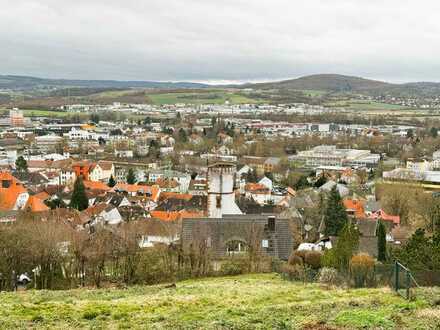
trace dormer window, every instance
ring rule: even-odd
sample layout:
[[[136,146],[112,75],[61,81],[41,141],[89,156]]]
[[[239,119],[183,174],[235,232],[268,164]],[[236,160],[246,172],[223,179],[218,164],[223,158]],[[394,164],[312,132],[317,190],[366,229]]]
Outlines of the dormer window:
[[[10,181],[12,180],[2,180],[2,188],[8,188],[10,187],[12,182]]]

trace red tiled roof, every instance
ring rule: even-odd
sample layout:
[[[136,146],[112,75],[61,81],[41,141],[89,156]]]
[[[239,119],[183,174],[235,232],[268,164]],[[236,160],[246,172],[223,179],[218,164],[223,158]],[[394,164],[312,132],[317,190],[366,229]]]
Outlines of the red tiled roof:
[[[99,214],[105,210],[108,206],[106,203],[100,203],[89,207],[83,211],[82,212],[88,216],[98,215]]]
[[[38,193],[33,196],[34,197],[39,199],[43,201],[44,201],[51,197],[50,196],[46,191],[42,191]]]
[[[152,218],[158,219],[164,221],[174,221],[183,219],[188,218],[199,218],[204,216],[203,212],[192,212],[184,210],[180,210],[182,211],[151,211],[150,214]]]
[[[112,169],[113,163],[109,161],[98,161],[98,164],[103,170],[108,171]]]
[[[179,184],[175,179],[171,178],[160,178],[155,182],[160,186],[158,187],[165,188],[175,188],[179,186]]]
[[[163,200],[171,198],[174,199],[180,199],[189,201],[194,196],[191,194],[185,194],[174,192],[162,192],[160,196],[160,199],[164,199]]]
[[[252,193],[257,194],[269,194],[270,192],[269,187],[268,189],[265,185],[258,183],[247,183],[245,186],[245,190]]]
[[[40,199],[35,195],[29,197],[25,206],[25,209],[29,210],[32,212],[44,212],[49,210],[50,208],[46,205],[44,204],[43,200]]]
[[[375,219],[381,219],[381,220],[393,222],[393,224],[398,225],[400,224],[400,216],[396,215],[389,215],[384,211],[381,209],[372,214],[370,217],[370,218]]]
[[[160,191],[160,187],[157,185],[148,186],[146,185],[130,184],[118,183],[110,190],[113,192],[124,191],[132,193],[140,193],[144,194],[149,193],[151,194],[151,198],[153,201],[157,201],[159,197]]]
[[[353,210],[356,218],[364,218],[366,217],[363,203],[362,201],[354,199],[344,199],[344,201],[343,202],[346,209],[347,210]]]
[[[0,211],[9,211],[13,209],[20,194],[27,192],[27,189],[14,177],[8,172],[0,172]],[[8,186],[3,187],[3,182],[8,182]]]
[[[111,188],[103,182],[93,181],[84,180],[83,182],[86,189],[97,190],[107,191],[111,190]]]

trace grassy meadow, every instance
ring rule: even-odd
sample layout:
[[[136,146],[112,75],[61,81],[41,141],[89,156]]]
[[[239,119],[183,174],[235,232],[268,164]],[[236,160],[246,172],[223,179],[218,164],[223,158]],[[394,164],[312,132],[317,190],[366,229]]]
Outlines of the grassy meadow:
[[[191,92],[167,93],[149,94],[148,96],[152,103],[156,105],[171,104],[183,103],[190,104],[224,104],[227,100],[232,104],[258,103],[262,101],[260,100],[252,99],[238,93],[221,90],[211,90],[213,91]]]
[[[151,286],[136,286],[123,289],[79,289],[67,291],[29,291],[14,293],[0,293],[0,329],[54,328],[59,329],[85,328],[102,329],[361,329],[435,329],[440,327],[440,307],[432,304],[432,298],[440,295],[440,290],[426,291],[426,295],[419,294],[415,300],[407,301],[385,288],[373,289],[343,289],[329,288],[315,284],[284,281],[276,274],[259,274],[231,277],[211,278],[178,282],[175,287],[163,285]]]
[[[20,109],[25,117],[51,117],[62,118],[70,116],[73,114],[65,111],[59,111],[32,109]],[[5,109],[0,109],[0,113],[6,116],[9,112],[9,110]]]
[[[325,103],[324,105],[330,107],[342,107],[348,110],[380,110],[384,111],[397,110],[403,110],[408,109],[403,106],[394,104],[383,103],[375,101],[363,100],[349,99],[351,100],[345,100],[333,101]]]

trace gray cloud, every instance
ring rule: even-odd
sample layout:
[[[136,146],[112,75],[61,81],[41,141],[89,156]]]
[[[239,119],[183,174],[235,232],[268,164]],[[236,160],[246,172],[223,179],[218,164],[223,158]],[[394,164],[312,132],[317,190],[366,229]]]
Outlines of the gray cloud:
[[[347,0],[304,0],[150,0],[146,1],[122,0],[0,0],[0,73],[25,74],[50,77],[97,79],[188,80],[244,80],[284,78],[316,73],[342,73],[398,81],[425,80],[440,80],[440,62],[437,58],[440,53],[440,23],[437,17],[440,10],[440,1],[371,0],[367,1]]]

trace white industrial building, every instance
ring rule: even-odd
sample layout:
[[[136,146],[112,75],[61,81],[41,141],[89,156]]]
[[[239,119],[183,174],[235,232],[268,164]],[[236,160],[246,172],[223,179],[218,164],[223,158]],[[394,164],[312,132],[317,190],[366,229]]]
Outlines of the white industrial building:
[[[369,168],[377,166],[380,159],[380,154],[372,154],[369,150],[351,149],[338,149],[333,145],[320,145],[322,146],[317,146],[309,150],[299,152],[297,155],[291,156],[288,158],[293,161],[299,161],[304,162],[305,166],[309,167],[332,166],[368,167]]]

